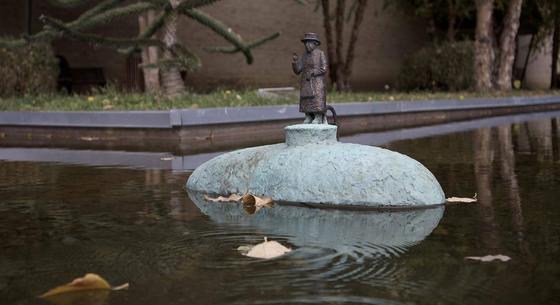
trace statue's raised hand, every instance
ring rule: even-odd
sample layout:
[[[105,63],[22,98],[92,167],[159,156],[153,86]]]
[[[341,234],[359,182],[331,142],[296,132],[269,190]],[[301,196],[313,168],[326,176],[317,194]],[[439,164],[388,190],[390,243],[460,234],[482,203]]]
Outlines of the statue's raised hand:
[[[298,57],[296,53],[293,53],[292,61],[295,62],[299,61],[298,60]]]

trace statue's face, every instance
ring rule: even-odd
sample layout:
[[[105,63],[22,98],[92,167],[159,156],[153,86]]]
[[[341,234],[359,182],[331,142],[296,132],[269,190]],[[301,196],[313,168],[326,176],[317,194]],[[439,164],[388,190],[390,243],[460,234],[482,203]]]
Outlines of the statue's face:
[[[310,52],[315,49],[317,45],[316,42],[312,41],[305,41],[305,48],[307,52]]]

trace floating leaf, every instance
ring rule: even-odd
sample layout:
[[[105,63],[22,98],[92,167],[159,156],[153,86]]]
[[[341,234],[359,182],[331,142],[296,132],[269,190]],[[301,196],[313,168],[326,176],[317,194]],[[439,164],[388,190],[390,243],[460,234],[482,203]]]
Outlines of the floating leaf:
[[[111,288],[108,282],[98,275],[91,273],[87,273],[84,277],[75,279],[71,282],[61,286],[52,289],[40,296],[43,298],[55,295],[60,294],[79,291],[90,290],[96,290],[101,289],[110,290]]]
[[[59,294],[49,296],[42,298],[54,304],[59,305],[106,305],[108,297],[111,291],[109,290],[101,290],[91,290],[77,291]]]
[[[452,197],[448,198],[445,200],[449,203],[470,203],[477,202],[477,196],[476,192],[473,198],[472,198]]]
[[[269,259],[281,256],[293,250],[284,246],[278,242],[274,241],[268,241],[265,236],[264,242],[251,247],[241,246],[237,249],[241,251],[243,250],[242,254],[249,257],[258,258]],[[245,253],[243,253],[245,249],[250,249]]]
[[[128,283],[112,288],[106,280],[96,274],[88,273],[83,277],[74,279],[73,281],[64,285],[52,289],[40,296],[40,297],[48,300],[56,304],[63,305],[75,304],[84,305],[99,305],[104,304],[110,291],[128,289],[129,285]]]
[[[268,197],[259,197],[249,194],[245,194],[242,198],[243,206],[244,210],[249,214],[253,214],[259,210],[264,207],[270,207],[274,205],[272,198]]]
[[[220,196],[216,198],[210,197],[208,195],[204,195],[204,199],[208,201],[217,202],[235,202],[240,200],[241,198],[242,200],[242,196],[236,194],[232,194],[228,197]]]
[[[485,262],[489,262],[495,260],[499,260],[503,262],[506,262],[512,259],[508,256],[507,256],[499,254],[497,255],[488,255],[480,257],[475,256],[471,256],[465,257],[465,259],[474,260]]]

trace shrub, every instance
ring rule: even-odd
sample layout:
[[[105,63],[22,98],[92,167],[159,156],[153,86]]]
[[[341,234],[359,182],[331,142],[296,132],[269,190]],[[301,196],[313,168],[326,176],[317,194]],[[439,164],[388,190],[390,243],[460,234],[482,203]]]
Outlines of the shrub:
[[[397,82],[397,86],[402,90],[444,90],[455,91],[468,89],[473,85],[474,63],[474,45],[472,41],[462,41],[464,42],[447,43],[426,47],[420,50],[415,53],[405,61],[400,71]]]
[[[56,89],[58,73],[58,60],[54,55],[50,45],[43,43],[34,43],[22,47],[14,48],[0,48],[0,97],[19,96],[28,94],[53,93]]]

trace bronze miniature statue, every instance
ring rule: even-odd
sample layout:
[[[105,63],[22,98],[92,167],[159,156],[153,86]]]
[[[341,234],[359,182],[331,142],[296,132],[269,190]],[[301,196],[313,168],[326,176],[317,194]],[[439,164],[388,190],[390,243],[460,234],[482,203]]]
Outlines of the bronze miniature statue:
[[[292,63],[292,67],[295,74],[301,74],[300,101],[299,111],[305,113],[304,124],[328,124],[326,116],[326,111],[330,109],[336,121],[336,115],[333,108],[326,104],[326,87],[325,76],[327,72],[328,63],[323,51],[317,48],[320,44],[319,36],[314,33],[306,33],[301,41],[305,44],[305,51],[300,59],[294,52]]]

